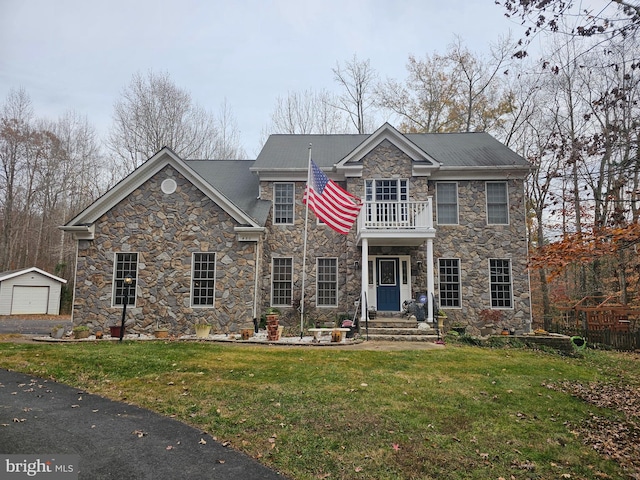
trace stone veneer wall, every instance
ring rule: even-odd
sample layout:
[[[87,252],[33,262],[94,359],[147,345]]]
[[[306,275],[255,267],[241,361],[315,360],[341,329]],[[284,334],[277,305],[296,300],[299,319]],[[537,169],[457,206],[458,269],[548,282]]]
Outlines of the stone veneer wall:
[[[434,247],[435,272],[438,271],[438,258],[455,258],[460,259],[462,307],[458,309],[450,308],[445,310],[450,323],[459,322],[471,327],[468,331],[475,334],[485,325],[479,315],[482,310],[491,308],[490,297],[490,284],[489,259],[510,259],[514,308],[501,310],[503,319],[495,325],[496,330],[505,327],[527,332],[530,330],[531,314],[529,279],[527,268],[527,248],[523,180],[508,179],[509,207],[509,225],[486,225],[486,212],[485,181],[458,181],[459,217],[459,225],[436,225],[437,232]],[[435,191],[435,183],[431,182],[431,188]],[[438,280],[436,272],[436,291]]]
[[[193,324],[201,320],[212,322],[214,332],[234,332],[252,323],[256,244],[252,242],[238,242],[233,229],[237,222],[171,167],[166,167],[95,222],[95,241],[79,241],[75,297],[73,311],[74,324],[86,324],[95,330],[104,328],[108,321],[120,322],[122,307],[112,307],[112,289],[115,254],[119,252],[138,252],[138,270],[136,304],[127,308],[127,319],[135,321],[131,329],[135,332],[152,332],[157,322],[169,328],[173,334],[193,333]],[[216,252],[215,308],[191,307],[190,287],[193,252]],[[160,184],[166,178],[173,178],[178,186],[176,192],[167,195],[161,191]]]
[[[503,319],[495,328],[506,327],[528,332],[531,319],[529,280],[526,268],[527,252],[523,180],[508,179],[509,205],[509,225],[486,225],[485,181],[458,181],[459,225],[436,225],[437,234],[434,243],[434,265],[436,292],[438,296],[438,258],[457,258],[461,262],[462,308],[446,309],[449,323],[460,322],[469,326],[469,332],[478,333],[481,326],[480,311],[490,308],[489,258],[511,259],[514,308],[501,310]],[[339,314],[354,311],[354,301],[359,299],[361,284],[361,271],[353,267],[356,261],[361,262],[361,248],[355,245],[356,231],[355,225],[348,235],[340,235],[324,225],[317,225],[314,214],[310,212],[306,267],[305,310],[313,320],[335,320]],[[272,225],[269,218],[263,258],[261,291],[262,310],[270,306],[271,280],[271,258],[276,257],[293,257],[294,299],[300,299],[305,207],[302,200],[306,182],[296,182],[294,225]],[[435,179],[427,177],[412,177],[412,160],[387,140],[383,142],[363,158],[363,177],[347,179],[346,190],[363,198],[365,179],[382,178],[409,178],[409,199],[416,201],[426,201],[429,195],[433,196],[434,222],[436,218],[435,193]],[[338,289],[339,307],[315,307],[315,261],[316,257],[337,257],[339,274]],[[412,296],[426,291],[426,243],[419,246],[370,246],[369,255],[411,255]],[[272,201],[273,182],[261,182],[261,199]],[[291,309],[282,308],[285,323],[296,325],[300,316]],[[423,262],[422,270],[417,268],[417,261]]]

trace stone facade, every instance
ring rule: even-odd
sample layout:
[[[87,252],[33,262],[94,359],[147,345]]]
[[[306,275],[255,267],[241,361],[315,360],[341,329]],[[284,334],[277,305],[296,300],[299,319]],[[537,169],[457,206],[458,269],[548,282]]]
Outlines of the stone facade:
[[[120,252],[138,252],[136,304],[127,308],[127,319],[134,322],[131,331],[151,333],[158,322],[173,333],[193,333],[193,324],[199,321],[207,321],[213,324],[213,332],[233,332],[252,324],[255,274],[255,242],[237,242],[234,231],[235,221],[217,205],[172,168],[168,166],[138,188],[96,222],[95,240],[80,240],[78,252],[74,314],[74,323],[88,325],[95,330],[104,328],[109,322],[119,322],[123,308],[113,305],[113,282],[115,255]],[[212,308],[191,306],[191,288],[192,254],[198,252],[216,252],[215,304]],[[173,194],[163,194],[160,185],[165,178],[173,178],[178,185]]]
[[[176,334],[192,333],[194,324],[202,320],[213,324],[213,332],[237,332],[252,325],[255,298],[258,318],[272,303],[272,260],[279,257],[291,258],[293,266],[292,306],[282,306],[281,324],[295,327],[301,322],[298,309],[301,293],[306,206],[302,202],[306,181],[281,181],[294,184],[295,211],[293,225],[273,225],[272,212],[260,224],[266,230],[262,237],[240,242],[234,228],[242,225],[181,173],[190,174],[167,164],[95,221],[94,240],[79,240],[74,305],[74,323],[89,325],[94,331],[121,318],[122,308],[113,304],[114,265],[117,252],[138,252],[136,304],[127,308],[127,318],[133,321],[133,332],[151,333],[158,322]],[[491,308],[489,259],[508,259],[511,263],[513,308],[499,310],[501,319],[494,327],[528,331],[531,314],[527,257],[524,186],[521,178],[508,178],[509,224],[488,226],[486,216],[486,178],[457,180],[459,217],[458,225],[435,225],[434,254],[435,294],[438,298],[438,259],[459,259],[461,279],[461,307],[445,309],[449,322],[466,324],[470,333],[478,333],[484,325],[480,312]],[[352,316],[360,296],[362,277],[362,248],[356,244],[357,228],[353,227],[347,236],[339,234],[317,221],[313,212],[309,212],[306,264],[305,309],[308,324],[316,321],[335,322],[343,315]],[[358,197],[364,198],[366,179],[408,179],[408,201],[426,201],[435,196],[438,179],[451,182],[434,168],[431,176],[413,177],[414,161],[389,140],[384,140],[359,160],[362,166],[362,176],[348,177],[341,185]],[[426,241],[420,245],[399,246],[390,239],[389,243],[369,246],[369,258],[380,256],[408,257],[411,299],[427,291]],[[199,252],[216,252],[215,304],[212,308],[191,306],[192,255]],[[318,258],[337,258],[337,307],[316,307],[316,262]],[[259,196],[263,200],[272,202],[275,182],[261,180]],[[178,185],[172,194],[163,193],[161,183],[172,178]],[[435,200],[432,213],[436,219]],[[492,180],[505,181],[504,176]]]
[[[509,225],[487,225],[486,214],[485,180],[458,181],[459,225],[435,225],[437,231],[434,243],[434,270],[436,274],[436,298],[438,294],[438,259],[443,258],[460,259],[462,307],[445,309],[449,322],[467,324],[469,332],[478,333],[484,323],[479,312],[490,308],[489,259],[510,259],[514,308],[500,310],[502,318],[495,328],[505,327],[519,331],[528,331],[531,313],[529,283],[527,268],[527,250],[523,180],[510,179],[508,183],[509,205]],[[324,225],[317,225],[314,214],[310,212],[307,247],[305,302],[305,310],[311,318],[323,321],[335,321],[340,314],[353,313],[355,301],[359,299],[361,286],[361,270],[353,265],[361,260],[361,248],[356,245],[356,227],[347,235],[340,235]],[[293,285],[294,299],[300,299],[305,210],[302,199],[306,182],[295,182],[295,204],[294,225],[273,225],[268,221],[263,260],[261,305],[263,309],[270,305],[271,285],[271,259],[277,257],[293,257]],[[430,196],[435,197],[436,180],[425,177],[412,177],[412,160],[387,140],[364,157],[362,177],[348,179],[345,188],[356,196],[364,197],[365,180],[378,178],[405,178],[409,180],[409,200],[424,201]],[[390,246],[374,246],[369,249],[370,258],[377,255],[398,256],[408,254],[411,258],[411,284],[412,298],[426,292],[426,246]],[[315,262],[318,257],[338,257],[338,307],[316,307]],[[261,199],[272,200],[273,182],[261,182]],[[281,308],[292,324],[299,322],[299,317],[292,309]],[[424,266],[418,268],[418,261]]]

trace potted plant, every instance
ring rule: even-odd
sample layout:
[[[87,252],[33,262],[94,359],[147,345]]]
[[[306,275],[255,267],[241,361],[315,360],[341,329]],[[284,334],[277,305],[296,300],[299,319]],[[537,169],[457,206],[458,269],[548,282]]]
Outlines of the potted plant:
[[[53,327],[50,334],[51,337],[56,339],[60,339],[64,336],[65,330],[65,329],[64,325],[62,325],[58,324]]]
[[[369,307],[368,312],[368,318],[372,320],[376,318],[377,314],[377,311],[375,307]]]
[[[463,324],[459,322],[456,322],[451,325],[451,330],[456,332],[461,335],[465,334],[466,332],[466,325]]]
[[[275,341],[279,339],[279,332],[281,332],[278,326],[280,310],[274,307],[270,307],[266,310],[267,332],[267,340],[271,341]]]
[[[154,334],[155,338],[167,338],[168,336],[168,328],[164,327],[162,327],[158,324],[156,324],[156,328],[154,330]]]
[[[196,337],[199,338],[206,338],[208,337],[211,330],[211,324],[208,323],[203,321],[199,322],[195,324]]]
[[[88,338],[90,333],[89,328],[85,325],[80,325],[73,328],[73,334],[75,339]]]

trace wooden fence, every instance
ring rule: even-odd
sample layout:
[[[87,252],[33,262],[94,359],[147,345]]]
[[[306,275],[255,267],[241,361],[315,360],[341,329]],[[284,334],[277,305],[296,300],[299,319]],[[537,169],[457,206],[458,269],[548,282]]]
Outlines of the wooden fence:
[[[587,339],[587,346],[604,345],[617,350],[628,351],[640,350],[640,330],[632,331],[617,331],[610,329],[585,329],[567,328],[564,324],[553,323],[549,331],[555,333],[559,333],[571,336],[579,336]]]

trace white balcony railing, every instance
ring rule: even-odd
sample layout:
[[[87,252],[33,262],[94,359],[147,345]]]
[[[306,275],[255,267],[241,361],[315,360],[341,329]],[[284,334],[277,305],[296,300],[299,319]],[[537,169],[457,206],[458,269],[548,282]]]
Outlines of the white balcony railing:
[[[431,202],[431,197],[428,201],[386,202],[364,202],[363,206],[359,214],[358,222],[359,230],[423,231],[433,228],[433,218]]]

